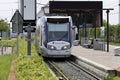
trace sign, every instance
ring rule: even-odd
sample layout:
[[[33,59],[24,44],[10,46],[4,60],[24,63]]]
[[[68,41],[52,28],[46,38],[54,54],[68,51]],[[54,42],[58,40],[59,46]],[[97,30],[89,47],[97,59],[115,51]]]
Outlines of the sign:
[[[24,23],[23,24],[24,26],[28,26],[28,24],[31,24],[31,26],[35,26],[36,24],[36,0],[20,0],[20,12],[23,18]]]
[[[21,33],[23,32],[23,19],[21,15],[17,9],[13,16],[10,22],[12,22],[12,32],[14,33],[18,33],[16,32]]]
[[[79,25],[79,28],[84,28],[85,27],[83,23],[82,25]]]
[[[26,27],[22,29],[26,32],[31,31],[31,32],[35,32],[36,28],[30,27]]]
[[[104,37],[105,33],[105,27],[103,26],[101,27],[100,28],[100,32],[102,37]]]

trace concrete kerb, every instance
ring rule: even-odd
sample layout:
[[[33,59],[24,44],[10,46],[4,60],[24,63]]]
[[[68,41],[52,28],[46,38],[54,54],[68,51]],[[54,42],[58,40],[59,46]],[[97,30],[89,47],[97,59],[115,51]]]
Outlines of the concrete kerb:
[[[93,74],[100,78],[101,79],[107,80],[109,75],[111,74],[115,75],[115,70],[111,68],[105,66],[92,61],[85,58],[78,56],[80,57],[77,57],[73,55],[72,57],[76,63],[78,63],[80,66],[89,71]]]

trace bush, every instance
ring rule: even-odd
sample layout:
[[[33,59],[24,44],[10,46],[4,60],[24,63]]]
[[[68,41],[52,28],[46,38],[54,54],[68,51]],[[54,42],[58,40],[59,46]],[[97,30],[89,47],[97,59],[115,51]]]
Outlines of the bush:
[[[43,61],[43,58],[39,56],[38,55],[36,51],[35,52],[35,47],[32,43],[31,52],[32,58],[28,58],[24,55],[27,55],[27,45],[26,47],[27,43],[26,44],[25,40],[20,39],[19,42],[20,43],[22,44],[19,44],[19,56],[17,57],[15,70],[16,80],[56,80],[56,78],[52,76],[52,75],[49,70],[47,66]]]
[[[11,47],[16,45],[16,40],[1,40],[0,42],[0,46],[10,46]]]

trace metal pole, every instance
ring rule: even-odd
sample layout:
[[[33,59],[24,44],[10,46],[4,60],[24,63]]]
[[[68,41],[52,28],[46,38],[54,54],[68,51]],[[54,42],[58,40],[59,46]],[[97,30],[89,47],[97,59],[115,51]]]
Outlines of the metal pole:
[[[107,52],[109,52],[109,12],[111,11],[108,10],[106,11],[107,15]]]
[[[27,49],[28,53],[27,57],[30,58],[31,58],[31,25],[29,24],[27,28],[28,33],[27,36],[28,34],[28,38],[27,41],[28,39],[28,44]]]
[[[3,45],[2,48],[2,56],[4,54],[3,51]]]
[[[16,47],[17,45],[17,49],[16,53],[18,57],[19,55],[19,49],[18,38],[19,34],[18,29],[18,10],[17,12],[16,16],[17,14],[16,18],[16,22],[17,26],[16,25],[17,29],[17,40]]]
[[[87,38],[87,32],[86,28],[88,28],[86,26],[86,22],[85,24],[85,41]]]
[[[94,37],[96,40],[96,25],[94,25]]]
[[[94,27],[94,37],[96,40],[96,14],[95,16]]]
[[[120,0],[119,1],[119,5],[118,3],[119,7],[119,25],[120,23]]]
[[[109,9],[104,9],[102,10],[106,10],[107,16],[107,52],[109,52],[109,14],[110,10],[115,10],[112,8],[107,8]]]

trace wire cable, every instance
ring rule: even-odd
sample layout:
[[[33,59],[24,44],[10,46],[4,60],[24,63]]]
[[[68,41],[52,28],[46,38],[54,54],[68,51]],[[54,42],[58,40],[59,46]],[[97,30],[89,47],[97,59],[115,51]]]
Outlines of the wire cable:
[[[114,2],[113,2],[109,4],[104,5],[106,6],[110,6],[116,4],[118,4],[118,1]]]
[[[0,2],[0,5],[11,4],[18,4],[18,1],[14,2]]]
[[[110,15],[115,15],[120,13],[120,12],[115,12],[113,13],[108,14]],[[105,13],[103,16],[107,16]]]

